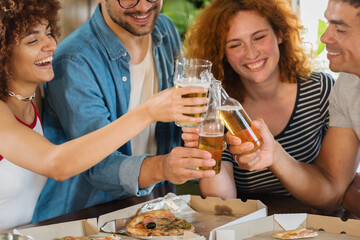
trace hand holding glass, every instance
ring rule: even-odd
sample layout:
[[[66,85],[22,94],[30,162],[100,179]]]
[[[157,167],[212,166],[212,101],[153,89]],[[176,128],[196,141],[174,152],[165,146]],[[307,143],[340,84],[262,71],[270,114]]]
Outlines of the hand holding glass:
[[[187,58],[181,58],[176,61],[174,80],[175,87],[178,88],[190,86],[198,86],[206,88],[210,87],[211,78],[208,77],[211,72],[211,62],[203,59]],[[180,127],[198,127],[201,123],[191,122],[175,122],[176,125]],[[206,97],[206,93],[194,93],[192,94],[188,94],[181,96],[185,98],[202,97]],[[194,117],[203,117],[205,113],[201,113],[191,114],[184,113],[184,115]],[[188,107],[194,107],[193,105]]]

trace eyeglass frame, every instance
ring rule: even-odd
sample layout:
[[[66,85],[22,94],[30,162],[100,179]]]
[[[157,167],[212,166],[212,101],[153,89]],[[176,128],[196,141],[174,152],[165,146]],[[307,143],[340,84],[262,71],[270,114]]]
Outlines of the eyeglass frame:
[[[126,7],[122,6],[120,2],[122,0],[117,0],[118,3],[120,7],[124,8],[125,9],[129,9],[134,7],[138,4],[140,0],[137,0],[136,3],[128,7]],[[154,3],[160,0],[145,0],[151,3]]]

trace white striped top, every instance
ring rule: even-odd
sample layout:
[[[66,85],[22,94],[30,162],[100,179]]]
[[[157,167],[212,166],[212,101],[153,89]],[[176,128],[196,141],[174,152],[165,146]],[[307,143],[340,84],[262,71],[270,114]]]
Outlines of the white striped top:
[[[298,86],[295,107],[288,123],[282,132],[274,137],[288,153],[298,161],[308,163],[313,163],[318,155],[323,138],[328,128],[329,120],[329,113],[328,111],[330,91],[334,83],[333,78],[327,74],[313,71],[308,81],[298,78]],[[259,195],[267,194],[286,195],[291,195],[284,187],[274,174],[267,169],[252,172],[245,170],[239,168],[228,149],[223,152],[222,160],[233,163],[234,176],[238,198],[253,198]]]

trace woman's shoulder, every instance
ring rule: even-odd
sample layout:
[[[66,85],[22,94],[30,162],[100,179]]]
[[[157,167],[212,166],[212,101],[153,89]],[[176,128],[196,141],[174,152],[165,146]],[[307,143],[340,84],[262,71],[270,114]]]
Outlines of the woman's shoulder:
[[[322,72],[312,71],[308,79],[301,77],[300,76],[299,84],[300,82],[300,86],[313,86],[322,89],[331,89],[335,82],[334,78],[329,74],[324,72]]]

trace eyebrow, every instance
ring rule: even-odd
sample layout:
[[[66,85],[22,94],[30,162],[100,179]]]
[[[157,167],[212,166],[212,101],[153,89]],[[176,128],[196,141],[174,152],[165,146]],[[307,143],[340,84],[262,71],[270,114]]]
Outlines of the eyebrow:
[[[253,36],[259,33],[265,32],[269,32],[269,29],[261,29],[263,30],[259,30],[250,35]],[[229,43],[237,41],[239,41],[239,39],[235,38],[237,39],[232,39],[226,42],[226,44]]]
[[[329,22],[332,24],[339,25],[347,27],[350,27],[350,25],[349,25],[342,20],[330,20]]]
[[[40,32],[38,31],[30,31],[29,33],[24,36],[24,38],[25,38],[30,35],[34,34],[38,34]],[[47,31],[50,27],[50,24],[48,24],[46,28]]]

